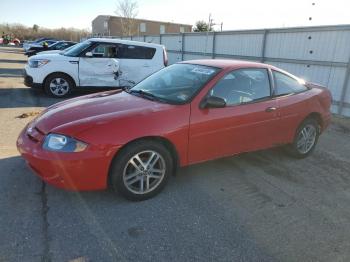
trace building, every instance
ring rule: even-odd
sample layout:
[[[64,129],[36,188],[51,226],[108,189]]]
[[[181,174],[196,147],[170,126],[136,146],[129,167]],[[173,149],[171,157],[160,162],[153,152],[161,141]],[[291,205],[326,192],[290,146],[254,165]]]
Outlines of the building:
[[[183,33],[192,31],[192,25],[166,22],[155,21],[143,19],[129,19],[117,16],[113,16],[99,15],[92,22],[92,34],[100,36],[126,36],[131,35],[135,36],[150,35],[156,35],[170,33]]]

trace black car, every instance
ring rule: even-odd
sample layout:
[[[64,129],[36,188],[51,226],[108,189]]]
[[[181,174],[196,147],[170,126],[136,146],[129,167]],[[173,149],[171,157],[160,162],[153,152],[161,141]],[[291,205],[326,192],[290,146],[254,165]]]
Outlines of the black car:
[[[42,37],[44,38],[40,38],[33,40],[35,41],[27,41],[27,43],[39,43],[43,41],[49,40],[60,41],[58,39],[46,37]]]
[[[29,57],[35,55],[40,52],[44,51],[55,50],[63,50],[72,46],[76,44],[76,42],[68,41],[58,41],[46,47],[44,46],[34,46],[29,49],[25,54]]]

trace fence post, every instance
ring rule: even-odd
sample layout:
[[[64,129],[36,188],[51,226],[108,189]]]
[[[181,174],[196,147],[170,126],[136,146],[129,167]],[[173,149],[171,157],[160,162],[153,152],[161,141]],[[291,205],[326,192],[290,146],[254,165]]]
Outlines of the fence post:
[[[181,61],[185,60],[184,59],[184,49],[185,45],[184,47],[185,36],[184,33],[181,33]]]
[[[345,98],[346,96],[349,83],[350,67],[350,56],[347,65],[347,67],[344,81],[343,86],[339,103],[338,110],[338,114],[341,115],[342,113],[345,101]]]
[[[159,37],[160,44],[162,45],[162,34],[160,34]]]
[[[213,34],[212,47],[212,59],[215,59],[216,53],[215,54],[216,50],[216,33],[214,30]]]
[[[262,45],[261,56],[261,62],[264,63],[265,61],[265,57],[266,43],[266,39],[268,31],[269,30],[264,30],[263,37]]]

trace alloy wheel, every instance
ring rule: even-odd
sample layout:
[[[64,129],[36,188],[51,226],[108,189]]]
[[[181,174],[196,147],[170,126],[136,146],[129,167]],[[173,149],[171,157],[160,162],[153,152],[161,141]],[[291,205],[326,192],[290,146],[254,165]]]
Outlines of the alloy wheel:
[[[146,150],[148,151],[143,151],[136,154],[130,158],[125,167],[123,173],[123,180],[124,184],[128,190],[136,194],[145,194],[150,192],[156,189],[162,181],[164,177],[166,170],[166,165],[164,159],[160,154],[156,152],[151,150]]]
[[[50,90],[54,95],[58,96],[62,96],[66,95],[69,91],[69,84],[65,79],[61,78],[56,78],[52,79],[49,86]]]
[[[306,125],[305,125],[301,131],[299,133],[297,141],[297,150],[302,154],[306,154],[311,150],[314,145],[316,141],[317,134],[317,130],[315,126],[310,124]]]

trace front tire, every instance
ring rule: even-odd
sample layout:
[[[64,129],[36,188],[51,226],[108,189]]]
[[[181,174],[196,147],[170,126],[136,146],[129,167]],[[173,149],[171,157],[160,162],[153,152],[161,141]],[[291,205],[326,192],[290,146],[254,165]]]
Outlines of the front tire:
[[[170,153],[164,145],[155,141],[140,140],[125,147],[115,158],[111,168],[110,177],[111,187],[129,200],[134,201],[142,201],[153,197],[162,191],[173,171],[173,160]]]
[[[64,74],[60,73],[57,73],[50,75],[46,80],[44,84],[44,89],[46,93],[47,94],[51,96],[56,98],[60,98],[67,97],[72,91],[75,85],[71,78]]]
[[[287,147],[290,154],[295,157],[300,159],[306,157],[313,152],[318,141],[318,140],[320,133],[320,128],[319,124],[316,120],[312,118],[308,118],[301,124],[297,130],[293,143]]]

